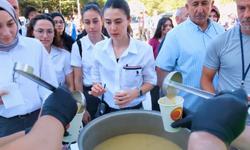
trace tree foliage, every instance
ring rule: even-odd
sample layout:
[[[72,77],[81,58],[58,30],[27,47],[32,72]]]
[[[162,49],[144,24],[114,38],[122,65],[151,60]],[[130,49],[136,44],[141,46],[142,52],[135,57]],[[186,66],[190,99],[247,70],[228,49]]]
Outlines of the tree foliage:
[[[24,10],[27,5],[31,5],[33,6],[42,12],[47,8],[48,8],[49,12],[54,12],[52,11],[56,10],[60,11],[60,1],[61,1],[61,10],[63,15],[72,15],[74,9],[77,9],[77,0],[19,0],[20,13],[22,16]],[[186,2],[186,0],[136,0],[143,2],[145,5],[146,10],[147,10],[150,15],[153,15],[155,9],[158,13],[172,11],[172,10],[176,10],[181,7],[185,6]],[[81,10],[89,1],[95,1],[99,3],[102,8],[107,0],[79,0],[80,2],[80,6]],[[220,0],[220,3],[223,5],[231,2],[235,2],[235,0]],[[129,1],[133,1],[131,0],[126,0]]]

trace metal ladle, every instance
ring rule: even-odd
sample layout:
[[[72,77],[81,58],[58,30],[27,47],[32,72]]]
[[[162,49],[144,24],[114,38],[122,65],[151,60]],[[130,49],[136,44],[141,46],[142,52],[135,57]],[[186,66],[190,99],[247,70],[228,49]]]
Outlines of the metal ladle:
[[[40,78],[34,75],[33,72],[34,71],[33,67],[29,66],[29,65],[18,62],[17,61],[14,65],[13,71],[18,73],[29,79],[42,86],[53,92],[56,88],[52,85],[48,83]],[[79,91],[75,91],[71,94],[73,94],[73,96],[77,101],[78,111],[77,109],[77,114],[79,113],[83,113],[86,107],[86,100],[84,95]]]
[[[215,94],[205,91],[195,88],[185,85],[181,84],[182,82],[182,76],[180,72],[174,71],[175,72],[170,72],[165,78],[163,82],[162,88],[163,90],[164,95],[165,95],[170,98],[171,97],[177,96],[177,95],[180,89],[186,92],[191,93],[198,96],[208,99],[214,97],[215,95]]]
[[[186,92],[191,93],[193,94],[201,97],[207,99],[211,98],[215,96],[215,94],[205,91],[195,88],[185,85],[181,84],[182,82],[182,76],[180,72],[174,71],[172,72],[170,72],[165,78],[163,82],[162,88],[163,90],[164,95],[165,95],[169,98],[177,96],[177,95],[180,89]],[[248,111],[249,116],[250,114],[250,101],[248,107],[249,107]]]

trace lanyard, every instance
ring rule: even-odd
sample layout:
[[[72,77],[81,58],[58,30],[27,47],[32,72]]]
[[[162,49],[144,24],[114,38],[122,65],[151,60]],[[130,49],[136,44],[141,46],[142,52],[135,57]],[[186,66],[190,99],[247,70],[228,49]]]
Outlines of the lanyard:
[[[241,26],[240,25],[239,31],[240,37],[241,49],[242,63],[242,77],[241,88],[244,88],[244,83],[245,79],[250,67],[250,62],[247,68],[246,73],[245,71],[244,58],[243,43],[242,34],[241,30]]]

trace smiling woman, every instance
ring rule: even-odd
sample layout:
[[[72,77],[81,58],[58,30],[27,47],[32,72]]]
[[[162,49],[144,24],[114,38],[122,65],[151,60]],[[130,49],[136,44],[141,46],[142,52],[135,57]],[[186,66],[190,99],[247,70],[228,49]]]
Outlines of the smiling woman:
[[[54,69],[56,73],[59,85],[67,86],[72,92],[74,90],[73,73],[73,69],[70,65],[70,53],[64,49],[62,49],[62,46],[60,38],[58,33],[56,29],[55,28],[55,24],[51,17],[49,16],[43,15],[39,15],[34,18],[31,21],[27,31],[27,37],[32,37],[37,39],[40,40],[49,54],[51,58],[54,65]]]
[[[0,17],[1,15],[0,22],[0,50],[3,51],[8,51],[15,47],[17,45],[18,41],[18,34],[17,30],[18,22],[14,21],[17,19],[15,19],[6,11],[4,9],[0,7]],[[14,15],[14,12],[13,13]]]

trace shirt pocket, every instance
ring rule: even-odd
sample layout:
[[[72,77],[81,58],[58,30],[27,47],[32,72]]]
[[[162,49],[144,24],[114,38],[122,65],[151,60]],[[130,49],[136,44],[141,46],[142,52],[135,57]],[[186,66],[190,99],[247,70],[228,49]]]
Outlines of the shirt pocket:
[[[142,66],[124,66],[123,69],[123,85],[130,86],[137,86],[140,82],[142,79]]]

